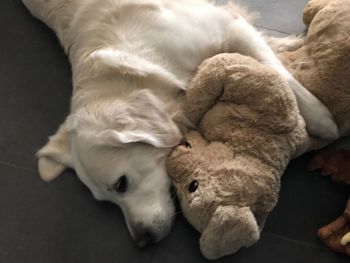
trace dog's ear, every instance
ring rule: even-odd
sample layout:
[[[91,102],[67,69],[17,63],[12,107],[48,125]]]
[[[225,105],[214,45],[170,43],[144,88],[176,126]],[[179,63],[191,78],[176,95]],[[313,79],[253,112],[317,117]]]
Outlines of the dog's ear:
[[[134,54],[129,53],[112,47],[105,47],[97,50],[90,55],[90,58],[92,62],[92,67],[94,68],[94,72],[113,72],[113,74],[120,74],[124,76],[129,76],[134,77],[145,78],[150,77],[155,78],[159,81],[164,82],[173,87],[179,89],[185,89],[185,84],[177,79],[172,73],[168,71],[164,68],[158,65],[144,59]]]
[[[159,148],[168,148],[176,146],[180,141],[182,137],[180,130],[166,111],[164,105],[148,90],[141,90],[136,93],[135,97],[129,101],[125,111],[119,112],[117,113],[120,114],[119,119],[126,124],[124,128],[120,129],[106,130],[99,134],[99,139],[108,145],[115,145],[121,147],[126,145],[124,144],[140,142],[152,145]]]
[[[249,207],[223,206],[219,206],[214,213],[211,218],[208,225],[204,230],[200,239],[200,247],[203,254],[207,259],[216,259],[220,257],[234,253],[241,248],[250,246],[257,242],[260,236],[259,227],[253,214]]]
[[[134,143],[139,142],[149,144],[159,148],[169,148],[175,146],[181,141],[182,135],[176,124],[165,110],[165,106],[148,90],[142,90],[135,92],[127,101],[115,101],[107,105],[98,105],[104,110],[98,112],[99,116],[95,116],[93,111],[84,109],[80,110],[69,117],[69,127],[92,141],[97,145],[123,147],[130,143]]]
[[[70,157],[70,140],[68,132],[66,129],[65,123],[63,123],[58,130],[55,135],[51,136],[48,143],[42,148],[37,152],[39,174],[44,181],[50,181],[54,179],[60,175],[67,167],[72,167]]]

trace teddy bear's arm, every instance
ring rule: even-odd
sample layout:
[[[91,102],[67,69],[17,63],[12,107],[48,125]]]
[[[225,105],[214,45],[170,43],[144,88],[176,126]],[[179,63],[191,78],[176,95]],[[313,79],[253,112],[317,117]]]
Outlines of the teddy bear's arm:
[[[221,94],[223,89],[223,83],[225,79],[226,75],[224,64],[227,59],[226,59],[220,55],[218,55],[203,62],[201,66],[199,67],[198,72],[192,81],[191,86],[187,92],[187,99],[186,112],[193,124],[197,125],[202,117],[216,102],[218,98]]]

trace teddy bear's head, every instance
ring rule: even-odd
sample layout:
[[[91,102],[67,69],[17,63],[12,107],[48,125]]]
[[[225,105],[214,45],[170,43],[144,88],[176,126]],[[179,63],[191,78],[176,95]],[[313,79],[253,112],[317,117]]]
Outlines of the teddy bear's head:
[[[291,156],[297,152],[302,139],[306,137],[305,124],[299,113],[295,98],[287,83],[274,71],[250,58],[236,54],[224,54],[213,57],[202,64],[187,93],[188,109],[188,117],[197,125],[198,130],[187,133],[184,143],[176,148],[168,158],[167,163],[168,172],[175,187],[185,216],[194,227],[201,233],[200,246],[203,254],[210,259],[233,253],[241,247],[250,246],[258,240],[265,218],[276,204],[279,188],[279,179]]]
[[[203,232],[208,225],[218,206],[230,206],[245,207],[249,208],[256,217],[258,226],[263,224],[263,219],[261,216],[269,210],[264,202],[268,203],[265,198],[275,198],[275,196],[270,196],[268,191],[263,191],[267,182],[273,189],[278,180],[276,181],[274,169],[254,156],[244,153],[235,152],[230,145],[222,142],[207,142],[198,131],[192,131],[187,134],[185,142],[176,148],[168,159],[167,164],[173,184],[177,190],[178,196],[185,214],[188,219],[199,232]]]
[[[277,192],[271,189],[279,189],[279,183],[271,169],[254,157],[235,154],[229,145],[221,142],[207,142],[199,132],[193,131],[186,135],[186,142],[176,148],[167,162],[173,184],[177,190],[178,195],[184,215],[197,230],[202,233],[200,240],[201,252],[209,259],[214,259],[224,255],[233,253],[243,246],[247,247],[255,243],[258,239],[267,214],[272,208],[277,199]],[[267,182],[269,189],[265,188]]]

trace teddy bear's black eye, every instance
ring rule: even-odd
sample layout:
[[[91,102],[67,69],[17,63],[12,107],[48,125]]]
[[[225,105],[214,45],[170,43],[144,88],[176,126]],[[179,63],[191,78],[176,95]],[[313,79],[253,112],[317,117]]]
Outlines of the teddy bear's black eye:
[[[198,183],[197,180],[192,181],[189,185],[188,190],[191,194],[192,193],[196,191],[198,187]]]

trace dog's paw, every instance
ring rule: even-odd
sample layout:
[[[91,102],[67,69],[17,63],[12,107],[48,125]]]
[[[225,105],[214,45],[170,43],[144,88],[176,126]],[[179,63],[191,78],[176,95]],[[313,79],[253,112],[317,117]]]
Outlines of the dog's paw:
[[[341,149],[339,150],[330,150],[321,152],[314,156],[310,162],[308,167],[309,171],[321,170],[322,175],[330,175],[334,181],[341,181],[350,184],[350,150],[345,150]]]
[[[296,94],[301,115],[302,115],[305,121],[307,130],[310,135],[323,139],[328,140],[334,140],[339,138],[338,128],[333,118],[333,116],[325,105],[299,83],[294,83],[292,84],[301,86],[292,90],[296,90],[297,94]]]

